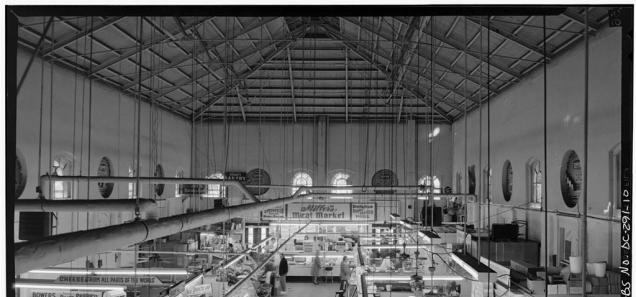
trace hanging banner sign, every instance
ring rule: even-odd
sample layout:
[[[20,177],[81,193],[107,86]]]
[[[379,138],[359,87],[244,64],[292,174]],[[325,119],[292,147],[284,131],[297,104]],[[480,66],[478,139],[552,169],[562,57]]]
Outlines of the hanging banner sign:
[[[374,221],[376,218],[376,205],[373,203],[351,203],[351,220],[365,220]]]
[[[179,193],[185,195],[198,195],[205,194],[207,191],[207,185],[201,184],[202,185],[196,184],[182,184],[180,185],[179,186]]]
[[[286,217],[285,206],[282,206],[273,208],[269,209],[266,209],[262,211],[261,212],[261,219],[265,220],[280,219],[285,219]]]
[[[350,204],[342,203],[292,203],[287,206],[287,219],[290,220],[350,220],[351,214]]]
[[[33,289],[25,296],[34,297],[109,297],[115,295],[106,295],[110,292],[97,291],[81,290],[76,291],[66,290],[44,289]],[[125,292],[121,291],[119,292],[123,293],[125,297]]]
[[[245,182],[247,178],[246,177],[246,172],[226,172],[223,179],[228,180],[236,181]]]
[[[143,286],[163,286],[164,284],[155,276],[126,276],[106,275],[102,276],[80,275],[61,275],[57,278],[56,282],[63,283],[71,283],[94,284],[106,284],[119,285],[132,286],[136,285]]]
[[[210,284],[201,284],[203,285],[198,285],[191,288],[188,288],[186,291],[187,296],[199,297],[202,296],[208,297],[212,296],[212,285]]]

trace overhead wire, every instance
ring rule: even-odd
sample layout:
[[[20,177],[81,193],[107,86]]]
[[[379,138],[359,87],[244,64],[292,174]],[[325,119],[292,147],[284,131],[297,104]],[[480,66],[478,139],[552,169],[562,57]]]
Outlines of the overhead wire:
[[[88,103],[88,129],[87,142],[88,140],[87,149],[87,199],[90,199],[90,186],[91,164],[92,132],[92,113],[93,85],[93,81],[90,76],[88,79],[89,86]],[[93,37],[93,33],[89,35],[90,39],[90,58],[89,58],[92,62],[92,54],[94,42]],[[88,212],[86,212],[86,230],[91,230],[90,223],[91,214]],[[94,22],[94,17],[90,16],[90,27],[92,32],[93,32]],[[92,63],[90,63],[90,72],[92,72]],[[86,260],[88,263],[88,255]]]
[[[137,113],[136,124],[137,137],[136,144],[136,156],[135,158],[136,162],[135,166],[136,168],[134,174],[136,178],[135,185],[135,197],[136,201],[135,212],[135,220],[141,220],[140,214],[139,203],[140,189],[141,183],[140,179],[141,155],[140,151],[141,141],[141,103],[142,99],[141,90],[142,89],[141,72],[143,68],[143,21],[141,17],[139,17],[138,22],[138,40],[139,44],[138,61],[138,71],[139,69],[138,78],[138,95],[137,106],[136,115]]]
[[[50,61],[49,64],[50,73],[49,88],[50,103],[49,114],[49,166],[53,165],[53,159],[52,155],[53,149],[53,117],[54,95],[54,63]],[[52,42],[52,46],[56,45],[54,39],[55,33],[55,24],[52,24],[51,27]],[[57,228],[57,221],[58,219],[56,213],[52,212],[52,216],[49,220],[49,222],[55,221],[55,225]],[[49,192],[49,198],[53,199],[58,197],[52,197],[51,191]],[[49,182],[49,189],[51,189],[51,186]],[[64,190],[68,190],[66,187]],[[59,165],[61,166],[61,161]]]
[[[469,193],[469,185],[468,162],[468,117],[467,113],[469,100],[466,98],[464,100],[464,113],[463,117],[464,125],[464,186],[463,193]],[[466,15],[464,18],[464,51],[463,55],[464,65],[464,71],[465,79],[463,80],[464,94],[466,97],[468,92],[467,87],[468,70],[466,49],[468,49],[468,21]],[[464,230],[462,231],[467,232],[467,219],[468,211],[467,202],[465,199],[463,203],[465,211],[463,214]],[[464,238],[463,243],[463,253],[466,254],[467,244],[466,240]]]
[[[543,83],[543,152],[544,172],[544,176],[547,176],[547,59],[545,58],[547,55],[546,28],[546,16],[544,15],[542,19],[543,27],[542,33],[543,41]],[[542,190],[543,194],[542,200],[543,199],[544,225],[544,242],[542,246],[544,247],[544,259],[545,275],[548,276],[548,215],[547,192],[547,179],[543,178],[544,185]],[[545,282],[545,292],[547,297],[548,289],[548,282]]]
[[[43,115],[44,103],[44,67],[45,63],[41,61],[40,66],[40,98],[40,109],[39,113],[40,115],[39,119],[38,142],[38,171],[37,173],[40,177],[42,173],[42,157],[43,127],[44,119]],[[44,189],[38,187],[39,195],[39,199],[44,199]],[[48,194],[50,199],[51,186],[49,183],[49,189]],[[50,165],[46,167],[51,169]]]
[[[482,109],[482,96],[483,87],[482,83],[483,71],[483,63],[479,62],[480,75],[479,84],[479,96],[478,100],[479,118],[479,150],[478,148],[479,156],[478,167],[479,177],[479,185],[478,206],[477,204],[478,214],[477,219],[478,223],[478,227],[480,230],[483,228],[482,219],[482,211],[481,207],[483,198],[484,188],[483,190],[484,183],[483,178],[484,180],[483,174],[484,170],[482,167],[482,160],[483,156],[482,151],[482,136],[483,132]],[[477,34],[481,35],[480,36],[480,51],[479,60],[483,61],[482,55],[483,49],[483,37],[481,29]],[[481,255],[481,235],[477,239],[478,243],[477,248],[477,256],[480,257]],[[484,27],[483,26],[482,21],[482,17],[480,17],[480,28]]]
[[[487,215],[488,233],[490,239],[492,230],[491,225],[490,219],[491,203],[491,161],[491,141],[490,118],[491,103],[490,98],[490,80],[489,82],[490,74],[490,43],[491,45],[490,34],[491,30],[490,25],[490,15],[487,18],[487,64],[486,88],[487,104],[487,169],[488,167],[487,177],[488,181],[487,186]],[[488,255],[487,259],[488,263],[488,267],[490,267],[491,261],[491,245],[492,241],[489,239],[488,242]],[[491,285],[490,278],[490,272],[487,277],[488,279],[487,294],[490,295],[490,289]]]

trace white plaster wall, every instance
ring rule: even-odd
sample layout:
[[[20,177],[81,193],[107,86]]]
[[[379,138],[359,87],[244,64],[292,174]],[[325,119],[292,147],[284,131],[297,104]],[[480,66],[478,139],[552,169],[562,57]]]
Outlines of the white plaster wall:
[[[368,145],[366,124],[357,122],[346,123],[329,121],[325,138],[318,137],[318,121],[292,123],[288,118],[279,122],[227,122],[212,122],[197,125],[197,171],[201,177],[215,172],[242,171],[246,172],[255,168],[263,168],[270,174],[273,185],[291,185],[293,175],[299,171],[307,171],[312,177],[314,185],[330,185],[331,179],[336,172],[344,171],[350,174],[350,185],[370,185],[373,174],[378,170],[386,168],[393,170],[397,174],[400,185],[415,185],[418,177],[430,174],[430,144],[427,139],[430,128],[428,124],[402,123],[398,124],[387,122],[369,123]],[[435,125],[442,132],[433,140],[433,173],[440,178],[443,187],[452,185],[452,174],[451,170],[452,158],[452,139],[449,125]],[[290,195],[291,189],[270,189],[262,198],[269,199]],[[402,200],[401,212],[414,211],[405,205],[415,205],[413,200]],[[321,146],[326,146],[326,161],[321,165],[318,155]],[[229,143],[226,149],[224,129],[229,131]],[[365,176],[365,154],[367,167]],[[416,166],[416,150],[418,162]],[[227,158],[224,157],[227,149]]]
[[[490,162],[492,170],[492,202],[503,206],[491,207],[491,215],[504,211],[507,206],[524,206],[529,200],[527,189],[529,179],[526,173],[526,166],[531,158],[539,159],[544,165],[543,146],[543,70],[538,70],[493,99],[490,108]],[[620,28],[605,28],[590,38],[589,84],[588,203],[588,214],[600,217],[609,216],[604,212],[610,200],[610,184],[609,151],[620,142],[621,111],[620,74],[621,68],[620,49],[621,35]],[[584,46],[580,44],[571,50],[550,62],[547,71],[547,176],[544,172],[547,189],[548,210],[573,213],[582,213],[581,202],[574,208],[567,207],[563,201],[559,178],[562,160],[567,150],[574,149],[583,163],[584,69]],[[476,165],[477,194],[480,192],[479,147],[479,110],[468,114],[468,160],[464,159],[465,149],[464,118],[453,124],[453,172],[465,176],[464,165]],[[618,265],[618,236],[619,224],[591,218],[588,227],[588,252],[591,261],[608,259],[609,255],[608,247],[615,247],[610,264]],[[549,254],[555,254],[558,227],[566,228],[567,239],[573,241],[573,255],[578,255],[579,226],[577,220],[549,213]],[[514,210],[492,218],[490,223],[510,221],[512,212],[520,219],[526,219],[530,227],[529,238],[536,240],[543,240],[543,212],[532,210]],[[510,202],[503,199],[501,184],[503,162],[510,159],[513,171],[513,193]],[[482,147],[481,168],[487,168],[487,104],[482,110]],[[469,220],[476,220],[471,212]],[[613,234],[611,240],[608,234]]]
[[[133,158],[135,154],[136,136],[136,101],[137,100],[99,82],[92,82],[92,128],[88,131],[89,105],[88,82],[85,78],[59,66],[54,66],[52,86],[50,64],[46,61],[42,69],[42,59],[36,58],[17,99],[16,147],[25,156],[28,175],[27,185],[20,199],[36,199],[37,175],[51,171],[51,157],[64,153],[72,154],[75,160],[74,175],[95,175],[101,158],[105,156],[111,160],[115,176],[128,176],[129,167],[135,168]],[[190,123],[165,111],[160,111],[158,162],[162,165],[167,176],[174,176],[177,168],[183,168],[189,177],[190,159]],[[62,233],[120,223],[132,218],[132,213],[112,214],[99,213],[91,214],[87,220],[86,213],[59,213],[57,233]],[[140,144],[141,176],[152,176],[155,168],[150,168],[150,109],[148,104],[141,103],[141,137]],[[89,191],[85,182],[74,185],[74,199],[103,199],[99,193],[96,183],[92,183]],[[18,54],[18,70],[17,77],[21,77],[31,53],[19,49]],[[109,199],[128,198],[128,184],[115,184],[114,190]],[[164,193],[160,198],[174,197],[174,185],[166,185]],[[152,198],[149,184],[141,188],[140,198]],[[18,236],[18,213],[16,213],[15,236],[16,241]],[[41,148],[41,164],[38,170],[38,148]],[[42,124],[42,138],[40,147],[40,124]],[[90,137],[90,171],[89,166],[89,135]]]

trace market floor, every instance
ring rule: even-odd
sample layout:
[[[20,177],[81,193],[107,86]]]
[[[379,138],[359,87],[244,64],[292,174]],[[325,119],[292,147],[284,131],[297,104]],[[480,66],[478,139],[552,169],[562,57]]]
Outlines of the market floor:
[[[278,296],[293,297],[317,297],[334,296],[336,292],[339,288],[339,282],[329,283],[321,283],[318,285],[314,285],[313,283],[295,282],[287,282],[287,294]]]

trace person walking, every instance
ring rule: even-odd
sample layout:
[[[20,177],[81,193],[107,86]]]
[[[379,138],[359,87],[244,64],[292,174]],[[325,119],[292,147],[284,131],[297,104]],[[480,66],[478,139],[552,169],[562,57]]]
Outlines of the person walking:
[[[286,294],[286,276],[288,272],[288,264],[284,254],[281,254],[281,259],[279,265],[279,273],[281,290],[281,294]]]
[[[320,284],[318,282],[318,280],[319,276],[321,267],[319,251],[317,249],[316,252],[312,262],[311,274],[313,278],[313,283],[316,285]]]
[[[340,278],[341,282],[348,281],[350,276],[350,267],[347,258],[347,256],[343,256],[343,258],[340,267]]]

